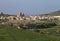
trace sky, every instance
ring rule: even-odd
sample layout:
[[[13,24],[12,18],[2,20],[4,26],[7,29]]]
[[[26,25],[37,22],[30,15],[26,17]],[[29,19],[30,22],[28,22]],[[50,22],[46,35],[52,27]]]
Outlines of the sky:
[[[60,10],[60,0],[0,0],[0,12],[4,12],[4,13],[17,15],[19,12],[24,12],[26,16],[27,15],[36,15],[43,14],[55,11]]]

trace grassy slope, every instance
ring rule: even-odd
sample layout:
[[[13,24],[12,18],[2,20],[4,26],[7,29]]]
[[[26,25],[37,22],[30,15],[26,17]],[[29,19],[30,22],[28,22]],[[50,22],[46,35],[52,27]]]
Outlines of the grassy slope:
[[[4,25],[2,26],[0,26],[0,41],[60,41],[60,36],[59,35],[47,34],[41,34],[37,32],[35,32],[32,30],[24,30],[22,29],[18,30],[14,28]],[[56,27],[54,28],[49,28],[45,30],[48,30],[56,29]],[[40,30],[44,30],[46,29],[42,29]],[[57,27],[59,29],[60,27]]]
[[[49,13],[49,15],[56,15],[57,16],[58,15],[59,17],[60,13],[60,9],[59,11],[57,11]]]

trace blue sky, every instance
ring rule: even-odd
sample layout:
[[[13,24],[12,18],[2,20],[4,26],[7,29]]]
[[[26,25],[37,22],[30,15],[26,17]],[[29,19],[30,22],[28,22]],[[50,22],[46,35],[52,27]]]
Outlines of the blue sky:
[[[60,0],[0,0],[0,12],[2,12],[10,14],[18,14],[19,12],[23,12],[27,15],[37,15],[47,13],[58,10],[60,10]]]

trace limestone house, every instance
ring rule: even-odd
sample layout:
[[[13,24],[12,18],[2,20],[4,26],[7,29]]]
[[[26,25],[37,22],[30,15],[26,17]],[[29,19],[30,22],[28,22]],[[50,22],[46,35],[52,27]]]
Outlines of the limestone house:
[[[24,20],[25,17],[21,18],[22,17],[15,17],[17,21],[18,20]]]
[[[45,19],[50,20],[55,18],[52,16],[38,16],[39,20]]]
[[[60,16],[53,16],[53,17],[58,19],[59,20],[60,20]]]
[[[1,16],[0,19],[3,19],[5,17]]]
[[[10,20],[14,20],[16,18],[13,16],[8,16],[7,19]]]
[[[37,20],[37,16],[30,16],[30,20]]]
[[[1,15],[0,19],[6,19],[6,17],[2,16]]]
[[[44,19],[48,19],[48,17],[44,16],[38,16],[39,21],[40,20]]]
[[[37,16],[37,17],[40,21],[42,18],[41,16]]]
[[[15,20],[20,20],[20,18],[18,17],[14,17],[17,19]]]
[[[25,16],[23,12],[19,12],[19,13],[16,18],[18,20],[24,20],[24,16]]]
[[[24,16],[23,18],[19,17],[20,20],[24,20]]]
[[[30,17],[25,17],[25,19],[30,21]]]
[[[52,16],[45,16],[44,19],[50,20],[54,20],[55,18]]]
[[[20,13],[16,16],[19,17],[23,18],[25,16],[23,12],[18,12]]]

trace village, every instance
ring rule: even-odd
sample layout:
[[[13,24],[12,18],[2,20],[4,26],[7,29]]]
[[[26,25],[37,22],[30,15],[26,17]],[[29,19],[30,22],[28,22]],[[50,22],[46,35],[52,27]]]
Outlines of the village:
[[[41,24],[39,24],[39,23],[44,22],[44,24],[41,25],[44,25],[46,21],[50,25],[48,22],[50,21],[60,20],[60,16],[50,16],[50,15],[42,15],[42,16],[25,16],[25,14],[23,12],[19,12],[19,14],[15,16],[10,15],[10,16],[0,16],[0,24],[7,25],[17,28],[17,29],[20,29],[22,26],[23,28],[29,28],[29,27],[32,28],[35,27],[34,25],[37,25],[38,26],[37,24],[39,24],[39,27],[36,28],[40,28],[41,26],[40,26]],[[54,25],[55,25],[54,22],[53,23],[51,22]],[[32,24],[29,24],[32,23]],[[38,23],[36,24],[36,23]],[[31,25],[29,26],[29,25]],[[2,15],[3,15],[3,14]],[[48,21],[48,22],[47,21]],[[27,25],[27,26],[26,26]]]
[[[36,16],[24,16],[26,15],[22,12],[19,12],[19,14],[15,16],[0,16],[0,19],[4,19],[13,20],[40,20],[44,19],[51,20],[57,19],[60,20],[60,16],[52,16],[48,15]]]
[[[55,15],[53,16],[54,15],[44,14],[44,15],[38,15],[38,16],[26,16],[25,13],[22,12],[20,12],[17,15],[8,15],[8,14],[5,14],[1,12],[0,14],[0,33],[3,33],[0,36],[9,36],[6,34],[6,35],[3,34],[7,31],[7,33],[9,33],[9,35],[12,35],[10,33],[13,33],[13,34],[19,34],[18,37],[19,37],[20,34],[23,35],[24,38],[26,37],[24,35],[26,35],[26,34],[29,35],[30,34],[30,35],[33,34],[33,36],[36,34],[36,36],[40,37],[38,35],[42,36],[42,35],[48,35],[49,36],[49,35],[52,35],[53,36],[53,35],[57,35],[58,36],[60,35],[60,16],[56,16]],[[2,29],[3,31],[1,31]],[[23,34],[25,34],[23,35]],[[22,37],[20,36],[20,37]],[[13,37],[13,38],[15,38]],[[9,31],[9,32],[8,32]],[[17,37],[17,36],[16,36]],[[23,38],[22,39],[23,39]]]

